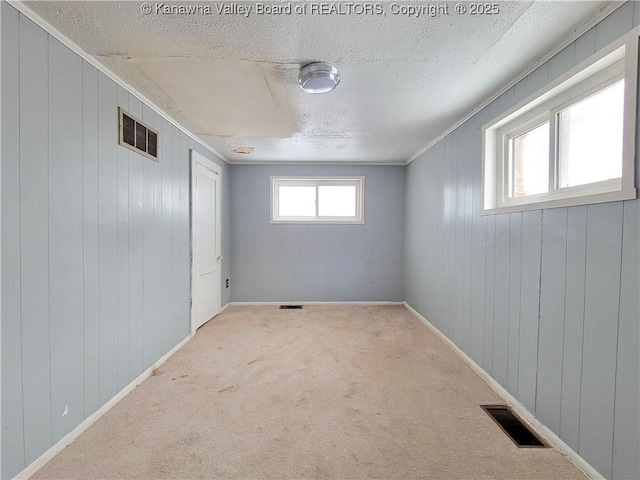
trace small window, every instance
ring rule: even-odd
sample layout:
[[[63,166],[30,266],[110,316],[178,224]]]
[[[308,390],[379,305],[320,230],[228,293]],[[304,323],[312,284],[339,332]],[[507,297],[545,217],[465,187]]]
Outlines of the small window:
[[[634,31],[624,39],[595,55],[531,97],[483,127],[484,213],[495,213],[614,201],[635,198],[634,170],[638,32]]]
[[[147,125],[141,122],[119,107],[119,144],[124,147],[134,151],[154,160],[158,161],[158,133]]]
[[[290,177],[285,178],[277,177],[271,177],[271,223],[336,223],[359,224],[364,223],[363,195],[364,177],[320,177],[312,178]]]

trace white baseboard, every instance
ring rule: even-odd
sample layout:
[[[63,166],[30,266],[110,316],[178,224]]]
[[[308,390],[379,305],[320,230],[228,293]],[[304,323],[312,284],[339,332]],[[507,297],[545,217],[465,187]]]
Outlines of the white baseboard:
[[[29,465],[14,478],[17,479],[28,479],[44,466],[66,447],[76,439],[93,424],[104,415],[128,394],[147,378],[190,340],[192,336],[188,336],[157,361],[101,407],[98,410],[88,417],[74,429]]]
[[[496,381],[472,359],[424,317],[406,302],[404,302],[405,307],[460,356],[493,390],[537,433],[549,444],[555,448],[570,461],[588,477],[594,480],[604,480],[603,476],[589,464],[576,452],[551,430],[543,424],[514,397]]]
[[[283,301],[281,302],[229,302],[228,305],[235,306],[258,306],[263,305],[267,306],[272,305],[340,305],[346,306],[348,305],[375,306],[402,305],[406,304],[403,302],[381,301],[345,301],[341,302],[325,301]]]

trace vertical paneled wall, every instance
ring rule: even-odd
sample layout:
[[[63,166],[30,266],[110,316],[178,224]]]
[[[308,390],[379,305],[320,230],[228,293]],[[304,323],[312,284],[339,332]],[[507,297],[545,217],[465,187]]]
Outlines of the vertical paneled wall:
[[[223,255],[229,259],[229,221],[228,168],[179,129],[8,5],[1,1],[2,39],[2,399],[2,478],[12,478],[96,410],[189,334],[190,286],[189,235],[189,149],[194,149],[224,166]],[[118,105],[160,131],[160,162],[155,162],[118,145]],[[228,276],[229,262],[225,260],[222,275]],[[229,301],[229,290],[223,291],[223,305]]]
[[[405,168],[401,166],[350,166],[232,165],[232,177],[232,229],[233,301],[403,301],[404,213]],[[365,176],[364,199],[365,225],[295,224],[270,224],[270,176],[319,176]]]
[[[481,126],[637,25],[640,14],[640,4],[630,1],[514,86],[408,166],[406,180],[406,238],[405,271],[406,300],[435,325],[606,478],[640,478],[639,455],[639,274],[639,238],[640,200],[488,216],[481,216]]]

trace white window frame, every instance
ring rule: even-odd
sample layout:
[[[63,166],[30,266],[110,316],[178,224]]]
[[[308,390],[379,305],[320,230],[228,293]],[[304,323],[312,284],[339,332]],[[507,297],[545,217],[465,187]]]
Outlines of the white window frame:
[[[270,223],[275,224],[364,224],[364,176],[337,176],[333,177],[325,176],[307,177],[292,176],[288,177],[270,177],[271,193],[271,212]],[[356,215],[352,217],[320,217],[318,214],[318,186],[354,186],[356,189]],[[316,188],[316,217],[281,217],[279,214],[279,186],[304,186],[308,187],[313,186]]]
[[[482,169],[483,201],[483,214],[503,213],[632,199],[636,198],[635,179],[635,142],[639,28],[635,28],[631,32],[578,65],[562,76],[490,122],[483,126],[483,165]],[[620,178],[571,187],[558,188],[559,166],[557,139],[557,121],[559,113],[615,83],[624,78],[623,159],[622,174]],[[550,125],[549,158],[549,192],[517,198],[510,197],[511,165],[509,154],[509,140],[548,121]]]

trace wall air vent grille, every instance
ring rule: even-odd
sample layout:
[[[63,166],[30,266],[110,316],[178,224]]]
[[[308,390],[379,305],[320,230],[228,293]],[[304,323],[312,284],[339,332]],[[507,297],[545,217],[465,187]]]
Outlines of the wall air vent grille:
[[[134,151],[153,160],[158,161],[158,132],[126,112],[121,108],[119,108],[119,144],[124,147]]]

